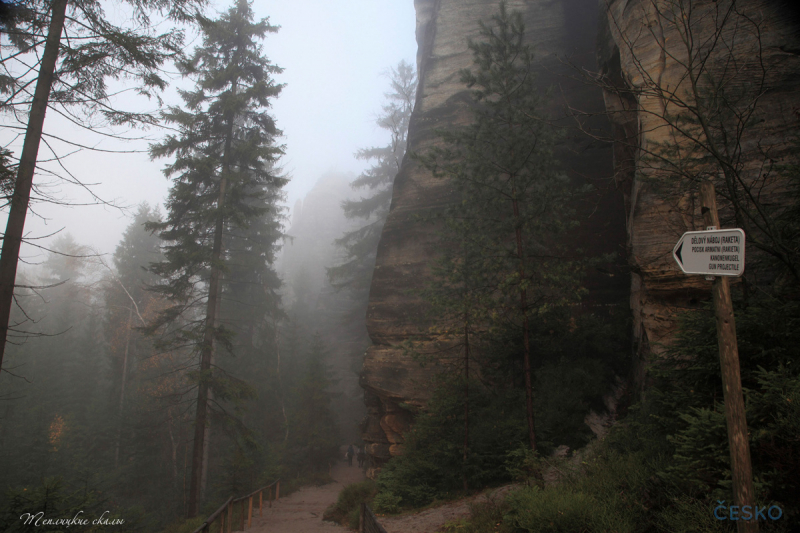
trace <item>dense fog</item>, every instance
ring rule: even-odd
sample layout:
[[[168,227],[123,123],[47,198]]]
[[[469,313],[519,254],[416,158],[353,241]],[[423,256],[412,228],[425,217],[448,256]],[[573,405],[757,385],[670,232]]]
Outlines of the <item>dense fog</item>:
[[[0,3],[0,217],[5,224],[0,255],[0,531],[204,533],[247,529],[298,533],[325,528],[420,532],[757,531],[789,532],[800,517],[800,365],[800,136],[800,14],[790,1],[745,0],[471,1],[452,0],[255,2],[247,0],[26,0]]]
[[[97,74],[89,96],[80,71],[60,72],[53,89],[93,98],[73,108],[57,96],[48,112],[17,273],[10,327],[0,378],[0,477],[3,481],[3,529],[21,527],[16,509],[43,505],[60,513],[79,508],[87,514],[108,510],[131,530],[154,531],[179,518],[196,515],[224,498],[282,478],[285,492],[323,477],[340,455],[340,446],[359,442],[364,406],[357,373],[369,342],[364,323],[370,268],[343,274],[328,274],[354,260],[374,263],[376,226],[385,219],[392,180],[403,155],[413,87],[414,70],[402,59],[414,57],[413,6],[377,11],[367,4],[334,9],[323,2],[265,9],[242,2],[208,7],[203,18],[192,15],[193,2],[182,3],[188,17],[156,8],[121,5],[108,23],[126,25],[128,12],[166,28],[160,35],[146,26],[153,58],[104,57],[109,70]],[[5,103],[3,169],[16,169],[24,138],[13,130],[29,103],[11,98]],[[37,18],[47,14],[20,7],[5,22],[2,46],[12,49]],[[399,67],[409,82],[402,126],[388,127],[381,121],[396,104],[391,95]],[[20,72],[25,63],[13,55],[2,60],[6,73],[35,86],[38,77]],[[373,239],[354,253],[342,239],[367,226]],[[65,34],[87,32],[74,20],[84,12],[68,6]],[[376,33],[401,35],[391,47],[366,46]],[[125,88],[125,78],[137,82],[143,75],[138,99]],[[124,74],[124,61],[152,63]],[[333,57],[370,48],[343,63]],[[364,201],[375,203],[355,214],[347,210]],[[183,31],[186,57],[175,56]],[[105,112],[115,104],[127,109],[114,115]],[[199,170],[214,157],[217,170]],[[210,81],[216,75],[228,76],[221,86]],[[230,31],[242,40],[223,37],[217,31]],[[377,176],[380,183],[353,183]],[[207,137],[194,142],[199,127]],[[225,65],[242,66],[233,73]]]

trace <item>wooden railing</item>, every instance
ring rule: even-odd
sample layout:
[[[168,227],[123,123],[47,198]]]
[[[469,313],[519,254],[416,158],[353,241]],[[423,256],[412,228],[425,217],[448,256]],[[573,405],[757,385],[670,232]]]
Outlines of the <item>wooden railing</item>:
[[[359,533],[388,533],[378,521],[371,509],[366,503],[361,503],[360,519],[359,524]]]
[[[267,499],[269,507],[272,507],[273,495],[273,487],[276,501],[280,496],[280,479],[272,483],[239,498],[230,497],[226,502],[206,519],[193,533],[230,533],[234,531],[243,531],[251,526],[253,513],[253,499],[258,496],[258,508],[259,516],[262,516],[263,506],[263,492],[268,491]],[[236,504],[240,504],[240,510],[237,523],[234,527],[233,521]],[[211,527],[216,520],[220,523],[213,530]]]

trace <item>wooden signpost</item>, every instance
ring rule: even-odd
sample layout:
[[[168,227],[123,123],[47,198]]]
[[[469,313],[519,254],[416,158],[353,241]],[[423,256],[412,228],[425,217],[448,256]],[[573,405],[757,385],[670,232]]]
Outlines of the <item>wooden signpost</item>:
[[[714,276],[712,293],[716,317],[716,323],[724,397],[724,405],[730,451],[734,502],[740,508],[755,505],[751,462],[745,408],[742,390],[739,359],[734,316],[729,281],[729,277],[741,275],[744,269],[745,234],[741,229],[721,230],[716,204],[714,184],[706,182],[701,185],[701,200],[702,212],[707,232],[689,232],[683,235],[673,251],[674,258],[685,273]],[[754,533],[758,531],[757,520],[744,520],[740,518],[737,522],[738,533]]]

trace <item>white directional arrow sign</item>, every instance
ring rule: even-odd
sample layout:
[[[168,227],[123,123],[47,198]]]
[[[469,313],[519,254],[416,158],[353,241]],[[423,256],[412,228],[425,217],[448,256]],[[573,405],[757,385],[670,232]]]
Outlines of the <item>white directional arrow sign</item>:
[[[673,250],[673,257],[684,273],[711,276],[741,276],[745,267],[745,234],[743,229],[732,229],[685,232]]]

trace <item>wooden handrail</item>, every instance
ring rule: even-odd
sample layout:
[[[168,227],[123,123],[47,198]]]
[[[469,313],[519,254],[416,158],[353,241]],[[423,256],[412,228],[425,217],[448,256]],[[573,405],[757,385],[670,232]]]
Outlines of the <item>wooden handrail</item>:
[[[274,481],[270,484],[257,489],[249,494],[233,500],[233,504],[237,502],[256,495],[257,494],[262,491],[273,486],[274,486],[280,482],[281,481],[277,480],[275,481]]]
[[[361,533],[387,533],[385,529],[378,521],[368,504],[364,503],[361,503],[360,508],[360,516],[358,532]]]
[[[240,522],[239,526],[243,531],[245,527],[245,500],[248,500],[247,527],[250,527],[252,522],[253,498],[255,495],[259,495],[259,515],[262,515],[263,491],[269,489],[269,494],[268,499],[270,508],[272,505],[272,487],[275,487],[275,500],[279,499],[280,489],[280,480],[277,480],[244,496],[237,498],[230,496],[226,502],[206,519],[193,533],[210,533],[209,529],[213,522],[221,516],[221,522],[220,533],[231,533],[233,525],[232,523],[233,505],[242,502]],[[227,519],[227,529],[226,526],[226,517]]]
[[[227,507],[233,500],[233,496],[231,496],[226,502],[206,519],[203,524],[196,529],[193,533],[199,533],[205,528],[211,525],[216,519]]]

